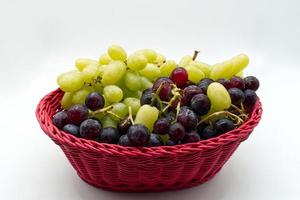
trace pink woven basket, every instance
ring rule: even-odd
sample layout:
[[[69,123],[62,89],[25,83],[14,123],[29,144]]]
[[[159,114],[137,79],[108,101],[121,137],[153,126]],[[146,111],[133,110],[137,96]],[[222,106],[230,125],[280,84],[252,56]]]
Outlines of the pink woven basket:
[[[61,148],[73,167],[77,172],[81,179],[94,186],[105,189],[130,192],[157,191],[171,190],[185,188],[194,186],[210,180],[223,166],[237,148],[242,141],[246,140],[260,120],[262,113],[262,109],[260,101],[257,102],[251,114],[250,119],[238,128],[215,138],[192,143],[173,146],[150,147],[123,147],[118,145],[101,143],[77,138],[58,129],[52,124],[52,117],[59,107],[63,92],[57,89],[44,97],[40,102],[36,110],[36,116],[44,132]]]

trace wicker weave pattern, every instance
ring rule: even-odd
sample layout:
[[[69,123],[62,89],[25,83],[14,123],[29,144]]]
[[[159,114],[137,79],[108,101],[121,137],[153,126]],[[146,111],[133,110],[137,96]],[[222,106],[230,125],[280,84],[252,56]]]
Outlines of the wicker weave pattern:
[[[97,187],[111,190],[140,192],[145,191],[158,191],[178,189],[197,185],[209,180],[218,172],[233,153],[242,141],[246,140],[260,120],[262,112],[261,103],[258,101],[251,115],[250,119],[239,128],[215,138],[194,143],[172,146],[167,146],[148,148],[123,147],[118,145],[106,144],[77,138],[57,129],[52,123],[51,118],[58,108],[63,94],[61,90],[57,89],[44,97],[40,102],[36,111],[36,115],[42,129],[56,144],[60,146],[73,167],[81,178],[85,181]]]

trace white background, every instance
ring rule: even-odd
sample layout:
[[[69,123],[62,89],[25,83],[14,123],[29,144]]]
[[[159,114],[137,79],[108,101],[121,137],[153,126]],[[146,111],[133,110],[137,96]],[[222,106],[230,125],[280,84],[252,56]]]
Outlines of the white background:
[[[300,135],[299,128],[300,28],[300,0],[230,0],[226,1],[172,0],[148,0],[72,1],[54,0],[48,1],[36,0],[0,0],[0,133],[0,199],[28,199],[32,200],[65,199],[79,200],[102,199],[142,200],[153,199],[175,200],[190,199],[221,200],[299,199],[300,194]],[[258,93],[263,103],[264,110],[263,119],[252,135],[237,151],[216,177],[208,183],[189,189],[173,192],[141,194],[116,193],[100,190],[88,185],[79,179],[59,148],[39,128],[34,113],[38,101],[46,94],[57,87],[56,78],[59,73],[72,69],[74,60],[79,57],[97,58],[112,43],[121,44],[130,52],[139,48],[152,48],[165,54],[169,58],[178,60],[183,55],[190,54],[195,49],[201,50],[200,60],[210,63],[220,62],[242,52],[247,53],[251,59],[251,63],[245,73],[249,75],[256,75],[261,80],[261,87]]]

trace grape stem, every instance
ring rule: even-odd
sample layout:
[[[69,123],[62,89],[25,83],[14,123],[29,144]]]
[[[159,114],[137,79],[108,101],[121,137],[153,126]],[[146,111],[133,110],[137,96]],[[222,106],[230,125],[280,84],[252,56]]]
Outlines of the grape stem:
[[[129,118],[131,122],[132,125],[134,125],[134,121],[132,115],[132,110],[131,106],[128,107],[129,113]]]
[[[180,101],[177,103],[176,110],[176,116],[174,122],[174,124],[177,120],[179,114],[181,102]]]
[[[112,115],[121,120],[122,118],[118,115],[115,113],[111,111],[107,111],[107,113]]]
[[[197,57],[200,52],[201,51],[195,50],[194,49],[194,53],[192,58],[193,62]]]
[[[173,97],[171,99],[168,103],[166,107],[162,110],[162,114],[163,113],[179,98],[181,98],[180,90],[181,91],[178,87],[177,89],[177,86],[174,84],[171,85],[174,87],[171,92],[172,92]]]
[[[161,111],[162,106],[162,102],[159,96],[159,94],[162,89],[164,85],[164,83],[162,83],[157,90],[153,95],[152,99],[151,100],[151,106],[153,106],[156,99],[159,103],[160,109]]]
[[[92,116],[93,116],[99,113],[103,113],[109,111],[113,108],[113,105],[110,105],[110,106],[100,109],[97,110],[90,113]]]
[[[231,117],[237,120],[237,125],[239,125],[245,122],[244,121],[244,120],[239,117],[239,116],[232,113],[228,111],[218,111],[220,112],[216,112],[206,117],[200,121],[197,125],[199,125],[203,123],[208,121],[210,118],[215,117],[219,115],[222,115],[223,114],[229,117]]]
[[[240,117],[244,117],[246,121],[248,119],[248,115],[246,114],[245,114],[244,110],[241,110],[244,108],[241,109],[236,106],[232,104],[231,107],[233,107],[236,111],[240,113],[239,117],[240,115]]]

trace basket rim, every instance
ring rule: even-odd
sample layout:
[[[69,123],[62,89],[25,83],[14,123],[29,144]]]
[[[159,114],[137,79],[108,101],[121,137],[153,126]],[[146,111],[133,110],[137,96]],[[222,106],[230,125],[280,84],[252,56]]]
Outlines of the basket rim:
[[[101,143],[96,141],[79,138],[58,129],[52,122],[52,116],[49,115],[49,104],[58,98],[60,98],[59,103],[64,92],[58,88],[44,96],[40,101],[36,109],[36,117],[43,131],[57,144],[67,146],[73,148],[78,148],[93,152],[95,153],[110,154],[110,156],[125,155],[123,154],[138,156],[138,155],[145,156],[157,156],[166,154],[191,153],[207,150],[216,149],[228,143],[238,141],[244,141],[258,124],[261,118],[263,109],[259,98],[252,111],[248,120],[239,127],[217,137],[192,143],[189,143],[171,146],[147,147],[126,147],[115,144]]]

